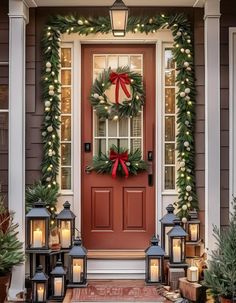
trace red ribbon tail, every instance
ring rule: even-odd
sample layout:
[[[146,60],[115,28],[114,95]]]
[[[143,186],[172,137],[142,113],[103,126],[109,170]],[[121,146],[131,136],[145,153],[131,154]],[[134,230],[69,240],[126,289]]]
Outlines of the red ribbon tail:
[[[125,177],[128,178],[129,174],[127,166],[126,167],[125,162],[121,159],[120,158],[120,162],[122,166],[123,170],[125,173]]]
[[[115,97],[116,104],[119,104],[119,88],[120,82],[118,77],[116,81]]]
[[[125,94],[128,98],[131,96],[128,90],[127,89],[126,85],[123,81],[119,82],[121,83],[121,86]]]
[[[112,178],[116,178],[116,174],[119,162],[119,159],[117,158],[113,166],[112,171]]]

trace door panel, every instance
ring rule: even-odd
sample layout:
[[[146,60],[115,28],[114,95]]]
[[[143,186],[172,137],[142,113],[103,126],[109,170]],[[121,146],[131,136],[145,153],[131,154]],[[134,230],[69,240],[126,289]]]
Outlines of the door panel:
[[[119,138],[120,146],[127,147],[131,152],[137,148],[143,149],[143,158],[147,160],[147,152],[152,150],[155,155],[154,137],[155,124],[155,45],[82,45],[82,146],[88,142],[93,143],[91,152],[82,151],[82,235],[85,246],[89,249],[145,249],[155,231],[155,187],[148,185],[148,173],[144,172],[135,176],[129,176],[128,179],[120,178],[112,179],[111,175],[99,175],[94,172],[87,174],[84,169],[92,162],[92,157],[100,152],[108,152],[111,144],[117,144]],[[99,120],[94,113],[89,101],[89,97],[92,84],[97,75],[109,66],[115,69],[119,66],[129,65],[132,70],[143,74],[146,100],[143,110],[138,117],[130,118],[116,122],[108,120]]]

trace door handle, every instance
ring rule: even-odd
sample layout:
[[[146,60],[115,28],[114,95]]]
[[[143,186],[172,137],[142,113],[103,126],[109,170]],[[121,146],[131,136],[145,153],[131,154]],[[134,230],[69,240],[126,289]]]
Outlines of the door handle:
[[[148,175],[148,184],[150,187],[153,186],[153,151],[148,151],[148,169],[147,167]]]

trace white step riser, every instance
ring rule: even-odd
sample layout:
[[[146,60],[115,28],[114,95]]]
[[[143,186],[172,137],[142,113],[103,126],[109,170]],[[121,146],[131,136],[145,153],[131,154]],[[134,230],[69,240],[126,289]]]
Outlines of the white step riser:
[[[88,259],[88,279],[144,279],[145,275],[145,261],[143,260],[94,260],[90,259],[89,261]]]

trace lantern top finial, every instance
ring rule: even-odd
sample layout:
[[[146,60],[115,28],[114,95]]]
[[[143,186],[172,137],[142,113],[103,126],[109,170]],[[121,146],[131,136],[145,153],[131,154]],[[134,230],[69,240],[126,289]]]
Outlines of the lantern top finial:
[[[179,219],[175,219],[177,220],[174,220],[174,227],[167,233],[169,237],[186,237],[188,235],[185,231],[181,226],[181,221]]]
[[[171,204],[170,204],[166,207],[167,213],[173,213],[174,211],[174,206]]]
[[[78,236],[74,241],[73,246],[69,252],[69,256],[80,256],[82,257],[87,255],[87,251],[84,246],[83,248],[82,241]]]
[[[71,204],[67,201],[63,204],[63,208],[64,207],[61,211],[57,216],[56,218],[60,220],[74,220],[76,216],[75,215],[70,209]]]
[[[119,10],[123,9],[121,10],[127,9],[128,11],[128,9],[125,4],[122,0],[116,0],[111,7],[111,9]]]
[[[153,236],[150,242],[151,242],[151,244],[156,246],[157,244],[158,246],[159,240],[159,235],[155,236],[154,234]]]
[[[151,240],[151,245],[147,248],[145,252],[147,256],[159,256],[161,257],[165,255],[165,253],[163,249],[158,245],[159,241],[159,237],[158,235],[156,236],[154,235]]]
[[[173,221],[177,219],[177,217],[174,213],[174,206],[171,204],[169,204],[166,208],[167,212],[160,220],[161,223],[164,224],[173,226]]]
[[[33,206],[36,208],[42,208],[46,206],[46,203],[40,199],[38,201],[34,202]]]
[[[66,275],[66,272],[60,259],[56,262],[56,265],[53,270],[52,270],[50,274],[53,275]]]
[[[32,281],[39,282],[46,282],[48,280],[48,276],[43,272],[43,268],[42,265],[39,265],[36,269],[35,275],[33,276]]]
[[[71,205],[68,201],[64,201],[66,202],[63,204],[64,209],[70,209]]]

